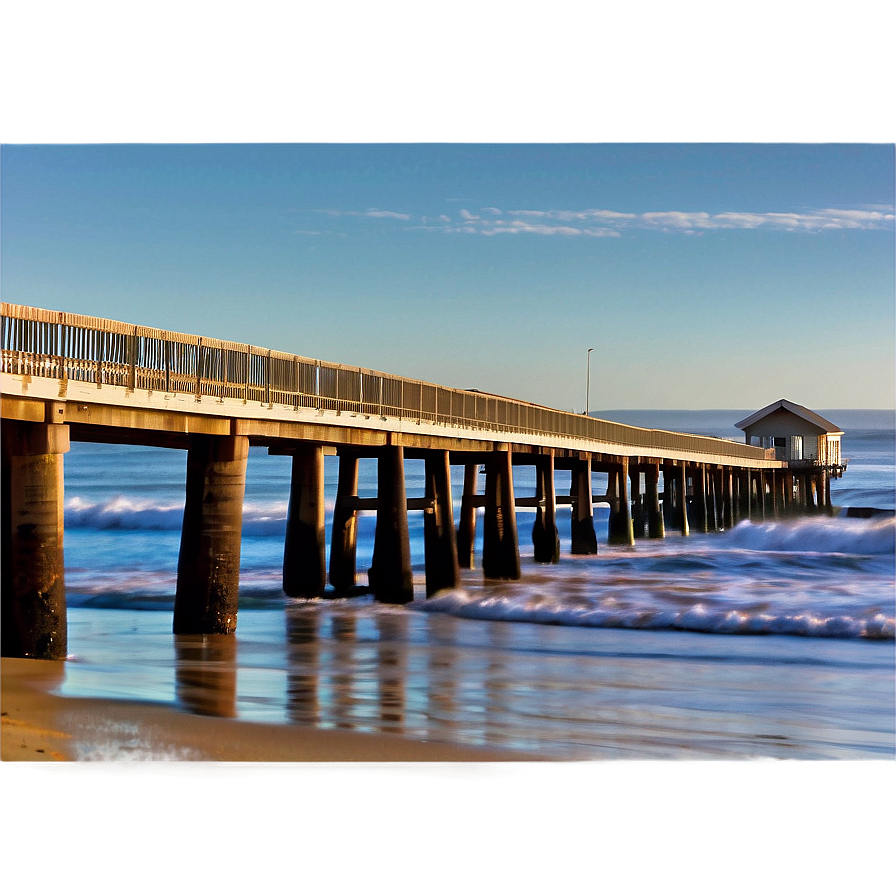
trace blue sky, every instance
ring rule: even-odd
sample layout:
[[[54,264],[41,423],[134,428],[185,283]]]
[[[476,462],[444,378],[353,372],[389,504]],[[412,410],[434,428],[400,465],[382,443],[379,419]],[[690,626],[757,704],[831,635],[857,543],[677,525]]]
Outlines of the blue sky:
[[[586,350],[592,347],[590,408],[754,408],[785,397],[814,408],[894,406],[894,154],[892,145],[806,144],[370,144],[200,145],[4,145],[0,154],[3,300],[89,314],[238,341],[581,411],[585,402]]]

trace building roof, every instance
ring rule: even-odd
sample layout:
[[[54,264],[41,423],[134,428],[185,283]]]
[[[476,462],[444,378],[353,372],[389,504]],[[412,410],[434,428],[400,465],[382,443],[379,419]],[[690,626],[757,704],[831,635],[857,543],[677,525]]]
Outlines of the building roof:
[[[780,399],[746,418],[736,424],[737,428],[744,430],[765,417],[778,410],[783,409],[797,416],[818,427],[828,434],[836,434],[843,435],[843,431],[838,427],[818,414],[802,406],[785,399]]]

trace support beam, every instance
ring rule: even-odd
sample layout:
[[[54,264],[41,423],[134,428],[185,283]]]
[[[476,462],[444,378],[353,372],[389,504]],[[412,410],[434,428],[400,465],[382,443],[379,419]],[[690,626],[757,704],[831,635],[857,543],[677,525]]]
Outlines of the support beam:
[[[593,499],[591,469],[590,461],[582,460],[573,460],[571,464],[571,486],[570,495],[574,498],[571,521],[571,554],[589,555],[597,553],[597,544],[593,516]]]
[[[292,473],[285,542],[283,570],[283,590],[289,597],[312,598],[323,596],[326,584],[325,536],[324,523],[324,460],[323,447],[319,445],[302,445],[296,448],[292,461]]]
[[[535,466],[536,472],[536,495],[537,505],[532,534],[535,561],[543,563],[558,563],[560,555],[559,537],[556,522],[556,494],[554,478],[554,455],[545,455],[537,458]]]
[[[69,449],[69,429],[65,424],[21,423],[4,420],[2,430],[2,624],[2,655],[10,657],[63,660],[67,651],[67,615],[64,576],[63,538],[64,534],[64,497],[63,456]]]
[[[378,504],[372,564],[368,574],[370,585],[377,600],[386,603],[402,604],[412,601],[414,596],[411,564],[404,468],[403,448],[399,446],[388,446],[380,451],[377,464]]]
[[[483,536],[483,572],[486,578],[516,580],[521,576],[512,472],[511,454],[510,450],[496,450],[486,463],[486,501]]]
[[[648,537],[652,539],[665,538],[665,528],[663,515],[660,510],[658,486],[659,474],[659,464],[651,464],[645,468],[645,500],[647,519],[647,527]]]
[[[358,496],[358,481],[359,459],[356,453],[349,451],[340,451],[336,501],[333,515],[329,571],[329,582],[337,595],[347,594],[356,584],[357,515],[357,511],[353,508],[346,506],[346,502]]]
[[[249,441],[245,436],[214,436],[198,435],[192,437],[187,460],[186,499],[178,565],[178,575],[174,612],[174,634],[231,634],[236,630],[238,601],[242,514]]]
[[[474,500],[478,493],[478,486],[479,462],[467,463],[465,467],[464,484],[457,537],[458,562],[461,568],[472,569],[474,565],[477,508]]]
[[[451,491],[449,456],[447,451],[427,452],[425,459],[425,495],[432,503],[424,512],[424,533],[426,588],[427,598],[441,590],[457,588],[460,582],[460,576]]]

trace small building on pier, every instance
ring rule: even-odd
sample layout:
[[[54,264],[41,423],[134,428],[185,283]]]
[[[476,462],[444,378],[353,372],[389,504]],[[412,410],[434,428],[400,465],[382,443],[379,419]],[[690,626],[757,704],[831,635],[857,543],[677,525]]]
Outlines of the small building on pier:
[[[833,423],[807,408],[785,399],[780,399],[737,423],[737,427],[745,432],[745,444],[775,449],[775,460],[786,461],[789,467],[810,466],[821,467],[829,471],[832,478],[839,478],[846,466],[846,462],[841,459],[840,438],[844,433]]]

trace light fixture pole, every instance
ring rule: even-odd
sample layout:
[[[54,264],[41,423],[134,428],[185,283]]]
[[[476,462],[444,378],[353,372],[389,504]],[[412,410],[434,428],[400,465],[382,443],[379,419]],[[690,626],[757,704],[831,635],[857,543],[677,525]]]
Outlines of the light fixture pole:
[[[589,412],[590,396],[590,355],[594,348],[589,348],[587,351],[587,363],[586,386],[586,396],[585,415],[587,416]]]

